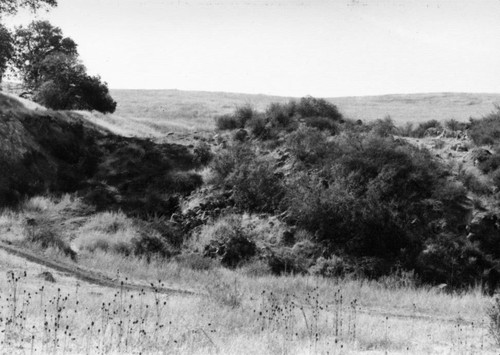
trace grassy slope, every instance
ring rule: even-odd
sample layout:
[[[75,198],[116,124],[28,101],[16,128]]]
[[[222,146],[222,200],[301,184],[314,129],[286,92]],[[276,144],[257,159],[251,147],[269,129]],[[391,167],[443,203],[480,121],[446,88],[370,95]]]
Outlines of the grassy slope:
[[[112,90],[112,95],[118,103],[116,115],[132,120],[140,127],[144,125],[152,127],[165,133],[169,131],[182,131],[210,129],[214,127],[213,116],[233,112],[235,107],[246,104],[250,104],[258,110],[263,110],[272,102],[286,102],[292,98],[286,97],[229,93],[168,90]],[[416,123],[432,119],[445,120],[453,118],[462,121],[468,120],[469,117],[480,117],[491,112],[494,108],[494,104],[500,104],[500,94],[440,93],[424,94],[392,95],[376,96],[352,97],[329,98],[346,116],[354,119],[371,120],[381,118],[389,114],[398,125],[410,122]]]

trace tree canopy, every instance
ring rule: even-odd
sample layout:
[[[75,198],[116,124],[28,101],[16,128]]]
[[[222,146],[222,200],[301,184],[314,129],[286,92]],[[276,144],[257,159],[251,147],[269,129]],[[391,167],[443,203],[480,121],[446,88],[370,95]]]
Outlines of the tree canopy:
[[[61,29],[52,25],[47,21],[36,21],[31,23],[26,27],[21,26],[16,28],[14,36],[15,42],[15,51],[12,60],[13,65],[22,79],[26,88],[30,90],[34,90],[41,85],[42,69],[41,67],[46,58],[57,53],[73,56],[78,56],[77,45],[71,38],[63,36]]]
[[[89,76],[85,67],[79,59],[76,43],[70,38],[64,36],[62,30],[46,21],[34,21],[25,27],[21,26],[17,27],[14,32],[14,53],[11,58],[12,66],[25,88],[32,95],[34,100],[50,108],[57,109],[72,109],[95,110],[105,113],[115,111],[116,103],[111,97],[106,83],[102,82],[99,76]]]
[[[70,55],[58,52],[55,52],[45,57],[39,66],[40,85],[35,88],[34,100],[43,105],[55,109],[65,109],[96,110],[104,113],[109,112],[111,113],[115,111],[116,103],[111,97],[106,84],[101,82],[100,77],[90,76],[86,73],[86,68],[74,55]]]
[[[7,68],[8,62],[12,56],[14,50],[12,37],[9,30],[0,23],[0,84],[4,73]]]
[[[53,7],[57,6],[57,0],[0,0],[0,16],[7,14],[8,15],[12,15],[17,13],[20,8],[26,8],[32,11],[36,11],[43,7]]]

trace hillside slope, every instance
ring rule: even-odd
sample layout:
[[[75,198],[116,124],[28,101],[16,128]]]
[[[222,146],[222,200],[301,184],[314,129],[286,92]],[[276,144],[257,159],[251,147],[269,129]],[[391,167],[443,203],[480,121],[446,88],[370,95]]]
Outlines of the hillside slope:
[[[100,126],[91,122],[79,113],[73,112],[28,109],[22,102],[12,97],[0,93],[0,164],[3,168],[3,173],[0,179],[0,206],[17,204],[23,197],[48,192],[60,193],[69,192],[79,192],[96,205],[108,208],[114,206],[139,213],[148,213],[148,205],[155,205],[155,212],[170,211],[176,207],[174,195],[187,192],[201,183],[201,178],[189,171],[198,165],[188,148],[177,144],[157,144],[150,140],[119,136]],[[154,194],[154,201],[147,197]]]

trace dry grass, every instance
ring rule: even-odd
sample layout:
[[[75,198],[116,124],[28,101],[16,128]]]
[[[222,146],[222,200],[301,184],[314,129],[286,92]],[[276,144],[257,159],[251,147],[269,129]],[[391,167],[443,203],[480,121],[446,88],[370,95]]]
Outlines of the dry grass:
[[[292,99],[288,97],[227,93],[168,90],[113,90],[112,95],[118,103],[116,115],[126,120],[116,120],[120,127],[124,127],[129,134],[133,134],[134,127],[140,132],[150,132],[152,136],[159,133],[163,134],[170,131],[179,132],[209,130],[213,130],[215,126],[214,117],[220,115],[232,113],[236,107],[248,105],[259,111],[264,111],[268,105],[274,102],[284,103]],[[334,103],[344,115],[350,118],[371,121],[390,115],[397,125],[402,125],[407,122],[418,123],[438,118],[444,120],[454,119],[460,121],[467,121],[471,116],[477,118],[492,112],[495,103],[500,103],[500,94],[436,93],[425,94],[391,95],[376,96],[328,98],[328,100]]]
[[[461,295],[447,295],[436,290],[406,288],[388,289],[376,283],[359,280],[332,280],[300,276],[251,278],[222,268],[202,272],[184,269],[174,263],[156,262],[146,265],[143,261],[119,258],[115,255],[96,253],[93,260],[95,266],[104,267],[121,266],[118,276],[123,279],[133,276],[147,279],[159,286],[165,283],[190,284],[199,289],[200,296],[161,295],[154,292],[139,293],[101,288],[82,284],[78,287],[75,281],[56,273],[57,284],[49,284],[37,278],[37,268],[2,255],[0,285],[3,348],[35,353],[141,353],[236,354],[295,354],[388,353],[496,353],[495,345],[488,335],[484,309],[488,302],[477,290]],[[10,275],[6,270],[14,270],[15,282]]]

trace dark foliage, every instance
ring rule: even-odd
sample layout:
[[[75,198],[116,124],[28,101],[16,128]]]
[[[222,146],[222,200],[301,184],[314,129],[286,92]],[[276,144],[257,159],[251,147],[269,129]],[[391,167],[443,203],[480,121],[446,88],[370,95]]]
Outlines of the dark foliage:
[[[233,230],[229,235],[225,235],[218,239],[212,240],[209,244],[205,246],[204,255],[211,258],[218,258],[224,266],[233,267],[233,268],[250,259],[256,254],[256,245],[248,236],[243,233],[242,229],[238,227]]]
[[[95,110],[105,113],[114,112],[116,108],[116,103],[110,96],[107,84],[102,82],[99,76],[90,76],[86,73],[86,69],[78,59],[77,44],[70,38],[64,37],[61,29],[53,26],[47,21],[34,21],[26,27],[18,27],[15,32],[15,49],[12,61],[13,66],[17,71],[26,89],[32,93],[35,101],[50,108],[58,110],[64,109]]]
[[[329,102],[324,99],[319,99],[312,97],[304,97],[295,105],[295,109],[297,113],[302,117],[325,117],[330,119],[333,121],[338,121],[342,120],[342,116],[335,105]]]
[[[43,7],[52,7],[57,6],[57,0],[2,0],[0,3],[0,18],[4,14],[15,15],[20,8],[26,8],[32,11],[36,11]]]
[[[284,189],[280,176],[275,173],[271,163],[261,159],[257,159],[244,162],[238,165],[228,178],[227,182],[232,188],[235,205],[242,210],[256,212],[274,212],[278,207],[284,195]]]
[[[241,124],[235,116],[228,114],[225,115],[217,116],[215,118],[215,122],[217,129],[222,130],[230,130],[238,128],[242,128]]]
[[[430,120],[419,124],[417,128],[411,132],[411,136],[421,138],[425,136],[428,131],[429,133],[429,129],[434,129],[437,131],[442,130],[442,126],[440,122],[436,120]]]
[[[315,128],[322,131],[328,131],[332,134],[334,134],[338,133],[340,129],[339,128],[336,123],[331,120],[331,119],[324,117],[309,117],[305,119],[305,121],[306,125],[310,127]]]
[[[0,83],[2,82],[2,78],[7,68],[7,63],[11,58],[14,52],[13,39],[8,29],[0,23]]]
[[[494,112],[480,119],[475,120],[471,120],[471,126],[469,131],[469,135],[476,145],[497,145],[500,141],[500,107]]]

